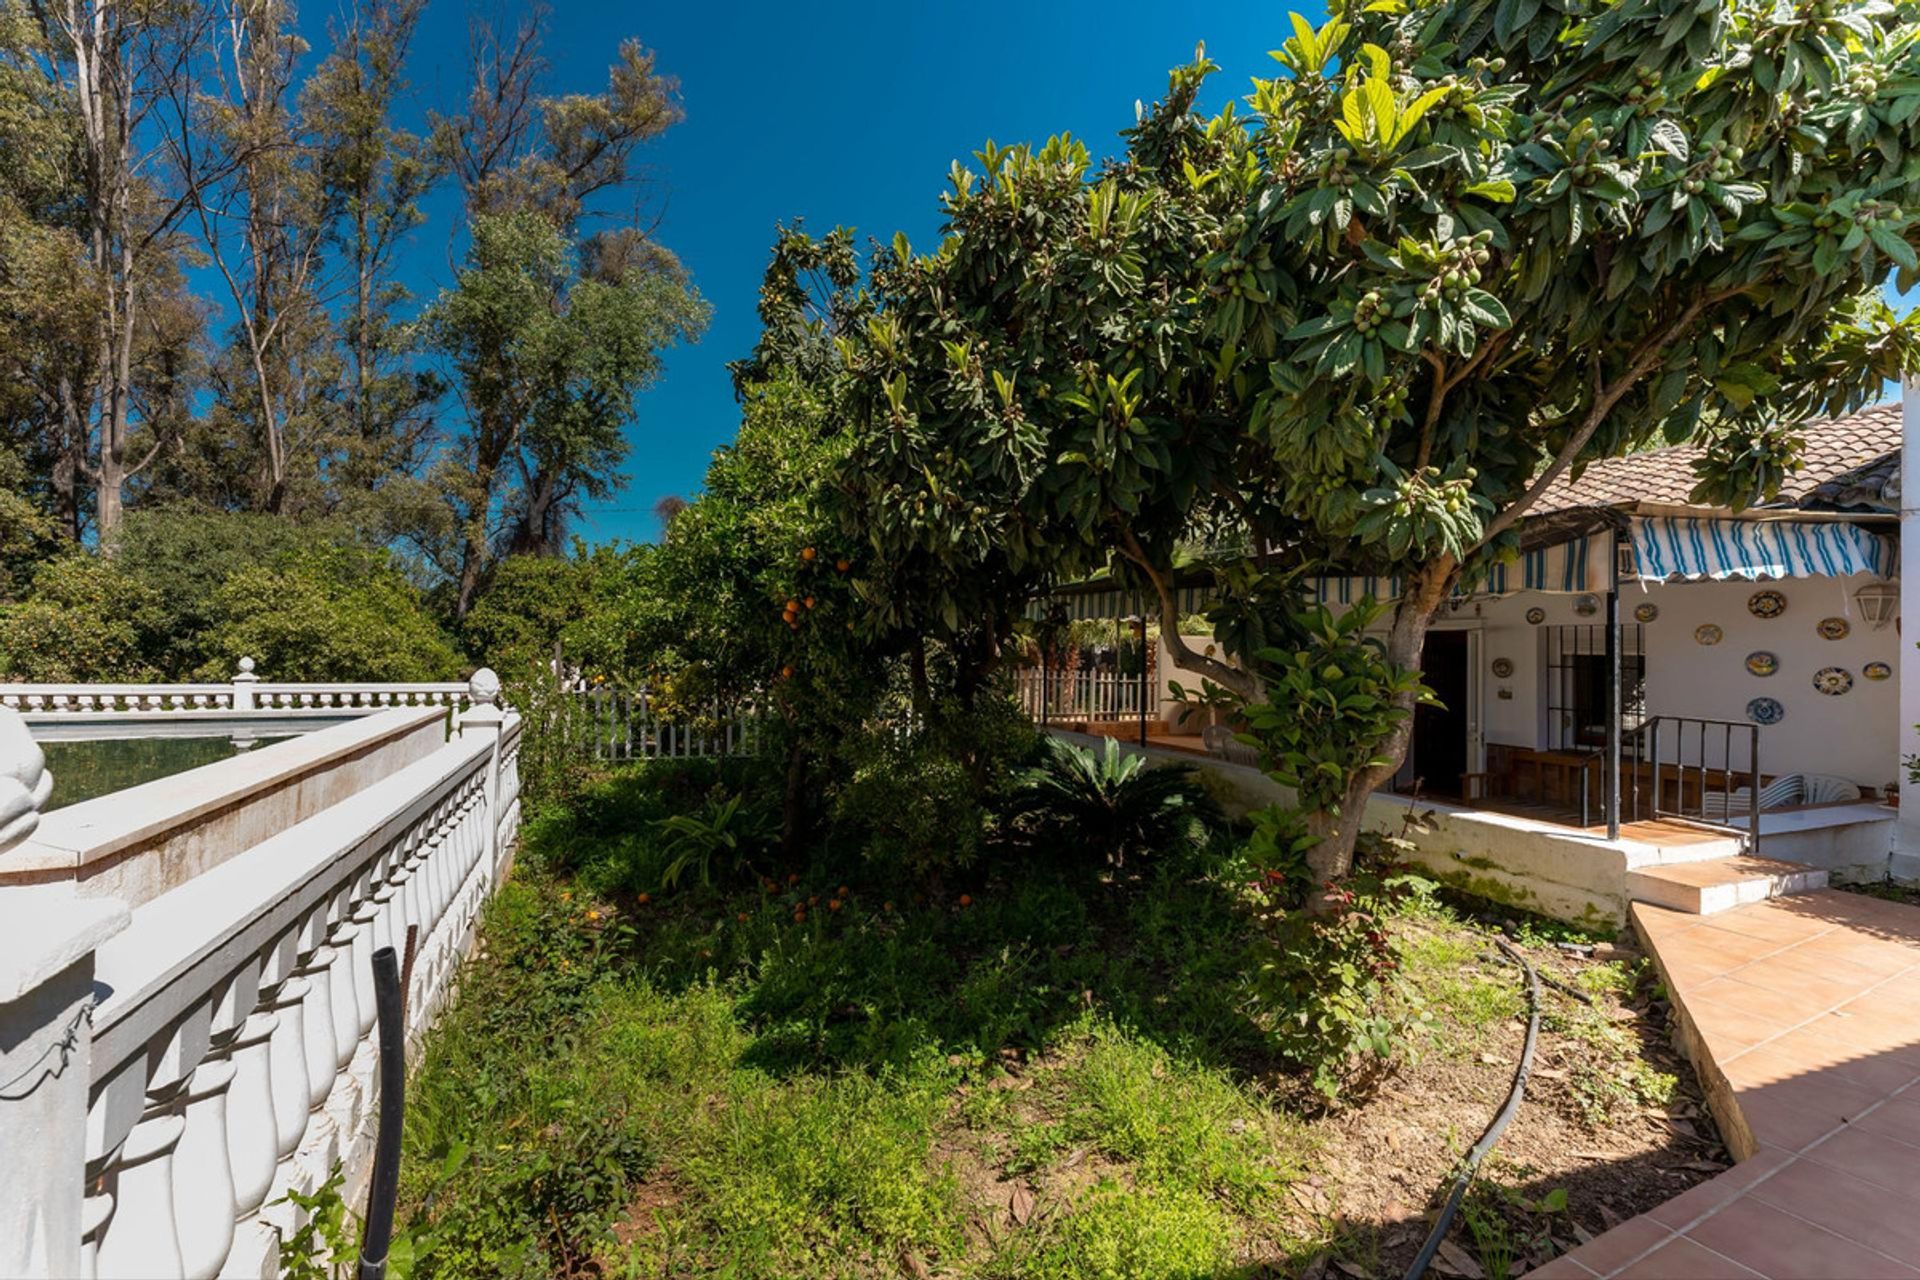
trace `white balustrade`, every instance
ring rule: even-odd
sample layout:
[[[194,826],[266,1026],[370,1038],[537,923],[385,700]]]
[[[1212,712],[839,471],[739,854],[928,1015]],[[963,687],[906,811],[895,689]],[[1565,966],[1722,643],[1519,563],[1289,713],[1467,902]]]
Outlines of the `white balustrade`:
[[[126,717],[212,718],[265,711],[311,715],[338,712],[368,711],[401,705],[446,706],[458,711],[470,706],[469,682],[375,682],[357,683],[277,682],[260,679],[251,658],[243,658],[233,679],[227,683],[142,684],[138,683],[0,683],[0,706],[20,712],[31,722],[61,721]]]
[[[418,1034],[446,1000],[481,906],[499,876],[517,830],[519,718],[497,706],[498,685],[489,671],[454,696],[439,688],[280,689],[255,681],[236,693],[90,693],[97,706],[173,715],[225,696],[227,706],[374,707],[407,704],[470,705],[447,745],[326,810],[228,858],[129,911],[108,899],[87,903],[49,952],[38,936],[29,962],[0,937],[0,1045],[51,1046],[81,1064],[72,1077],[52,1076],[30,1103],[0,1093],[0,1138],[9,1144],[0,1187],[0,1275],[209,1277],[269,1268],[279,1233],[298,1221],[284,1192],[318,1186],[338,1158],[364,1177],[375,1105],[372,952],[381,945],[402,949],[417,930],[409,1034]],[[0,710],[0,858],[29,835],[45,786],[43,765],[12,710]],[[81,714],[83,695],[69,694],[61,705]],[[21,1138],[42,1158],[14,1158]],[[23,890],[0,888],[0,909]]]

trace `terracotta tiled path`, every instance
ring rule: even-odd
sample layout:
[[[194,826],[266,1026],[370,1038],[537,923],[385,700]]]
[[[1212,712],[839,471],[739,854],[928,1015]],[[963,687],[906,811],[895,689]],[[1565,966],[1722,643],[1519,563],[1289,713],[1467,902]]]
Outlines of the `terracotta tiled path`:
[[[1727,1172],[1530,1274],[1536,1277],[1772,1278],[1810,1280],[1920,1276],[1920,909],[1822,889],[1702,917],[1637,903],[1633,920],[1669,987],[1681,1038],[1707,1089],[1709,1104],[1738,1163]]]

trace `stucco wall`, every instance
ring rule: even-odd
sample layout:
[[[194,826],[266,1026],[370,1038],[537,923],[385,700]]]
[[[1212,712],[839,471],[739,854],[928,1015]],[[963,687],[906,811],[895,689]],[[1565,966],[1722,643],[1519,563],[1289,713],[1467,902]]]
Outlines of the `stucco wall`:
[[[1833,774],[1876,788],[1896,777],[1899,715],[1896,679],[1872,683],[1860,674],[1865,663],[1878,660],[1898,669],[1901,641],[1891,626],[1876,632],[1858,618],[1851,594],[1870,577],[1801,579],[1759,585],[1742,582],[1630,585],[1621,592],[1623,622],[1643,601],[1658,605],[1658,618],[1644,625],[1648,714],[1745,721],[1748,700],[1770,695],[1785,706],[1785,719],[1761,730],[1761,764],[1768,774],[1797,771]],[[1503,681],[1486,674],[1486,740],[1526,746],[1545,746],[1546,628],[1557,625],[1600,622],[1600,616],[1576,616],[1573,596],[1518,595],[1469,607],[1484,624],[1483,663],[1505,656],[1515,662],[1514,676]],[[1839,697],[1824,696],[1812,687],[1812,674],[1826,666],[1840,666],[1855,674],[1853,690]],[[1789,605],[1780,617],[1763,621],[1748,613],[1747,599],[1762,587],[1781,591]],[[1779,658],[1779,672],[1765,679],[1748,674],[1744,659],[1755,650],[1768,650]],[[1853,628],[1846,638],[1832,642],[1818,635],[1815,624],[1829,615],[1848,618]],[[1725,633],[1719,645],[1702,646],[1693,639],[1696,626],[1711,621]],[[1524,613],[1535,605],[1547,611],[1544,623],[1527,624]]]

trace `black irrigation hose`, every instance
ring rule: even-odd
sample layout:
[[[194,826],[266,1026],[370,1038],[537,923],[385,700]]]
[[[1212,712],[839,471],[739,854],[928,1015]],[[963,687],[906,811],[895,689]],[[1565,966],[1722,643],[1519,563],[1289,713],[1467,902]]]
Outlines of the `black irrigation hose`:
[[[1532,1064],[1540,1021],[1540,979],[1525,956],[1503,939],[1495,938],[1496,943],[1507,958],[1523,970],[1528,982],[1530,1011],[1523,1049],[1508,1097],[1479,1140],[1470,1150],[1455,1176],[1451,1190],[1433,1229],[1405,1275],[1405,1280],[1420,1280],[1445,1238],[1479,1164],[1491,1150],[1520,1107]]]

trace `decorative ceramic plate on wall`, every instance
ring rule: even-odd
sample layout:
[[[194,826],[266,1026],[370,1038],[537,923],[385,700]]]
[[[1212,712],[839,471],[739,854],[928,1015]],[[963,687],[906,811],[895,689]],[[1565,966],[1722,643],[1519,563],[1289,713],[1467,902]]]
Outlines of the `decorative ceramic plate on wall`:
[[[1826,667],[1816,672],[1812,679],[1813,686],[1821,693],[1828,696],[1838,696],[1846,693],[1852,688],[1854,680],[1852,673],[1842,667]]]
[[[1770,619],[1779,617],[1785,610],[1787,603],[1783,594],[1776,590],[1769,589],[1753,593],[1748,602],[1749,613],[1758,618]]]
[[[1634,618],[1641,623],[1652,623],[1659,615],[1659,606],[1653,602],[1645,602],[1638,605],[1634,610]]]
[[[1537,606],[1529,608],[1526,612],[1525,619],[1530,625],[1538,625],[1545,621],[1546,614],[1543,608]]]
[[[1892,674],[1892,667],[1887,663],[1879,661],[1865,663],[1860,674],[1869,681],[1883,681],[1889,679]]]
[[[1745,665],[1749,673],[1757,677],[1770,677],[1779,670],[1779,662],[1776,655],[1769,651],[1754,651],[1745,658]]]
[[[1718,645],[1723,637],[1722,628],[1716,624],[1704,623],[1694,629],[1694,638],[1697,643],[1704,646]]]
[[[1591,594],[1578,596],[1574,604],[1574,611],[1579,617],[1592,617],[1598,612],[1599,606],[1598,598]]]
[[[1762,725],[1770,725],[1778,723],[1784,718],[1785,710],[1782,704],[1776,699],[1769,697],[1757,697],[1749,701],[1746,707],[1746,715],[1752,722]]]
[[[1504,657],[1493,659],[1491,666],[1491,672],[1497,678],[1504,679],[1513,676],[1515,665],[1511,659]]]
[[[1845,638],[1851,631],[1850,621],[1843,617],[1833,616],[1822,619],[1815,628],[1821,637],[1828,640],[1837,640]]]

